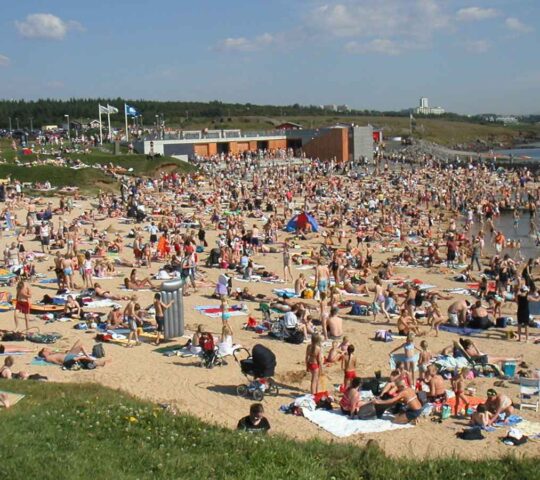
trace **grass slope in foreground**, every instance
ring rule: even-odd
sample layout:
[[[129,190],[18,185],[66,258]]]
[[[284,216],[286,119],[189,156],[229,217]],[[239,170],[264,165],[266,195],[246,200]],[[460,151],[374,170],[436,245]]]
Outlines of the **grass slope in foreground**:
[[[297,442],[278,436],[263,437],[247,435],[208,425],[190,416],[184,415],[175,416],[151,404],[107,388],[92,384],[74,385],[3,380],[2,390],[26,394],[25,398],[10,409],[0,411],[0,451],[2,478],[14,480],[26,478],[55,479],[140,479],[144,478],[167,479],[183,478],[196,479],[331,479],[433,479],[438,478],[521,479],[537,478],[537,459],[518,460],[510,457],[495,461],[470,462],[455,459],[433,460],[421,462],[388,459],[377,447],[362,448],[319,441]]]

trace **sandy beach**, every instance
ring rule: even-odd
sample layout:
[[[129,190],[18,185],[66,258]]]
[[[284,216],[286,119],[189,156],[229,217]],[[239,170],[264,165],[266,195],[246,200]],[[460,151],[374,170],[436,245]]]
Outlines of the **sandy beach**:
[[[112,362],[105,367],[90,371],[66,371],[57,366],[30,366],[32,355],[16,356],[14,371],[23,370],[44,375],[54,382],[96,382],[157,403],[171,404],[178,412],[191,414],[212,423],[234,428],[239,418],[245,414],[253,400],[237,396],[235,388],[245,380],[233,358],[227,357],[228,365],[211,369],[202,369],[197,358],[168,357],[154,351],[157,347],[145,342],[140,346],[129,349],[113,344],[105,344],[106,358]],[[293,345],[241,329],[248,316],[234,316],[230,320],[235,342],[249,349],[256,343],[263,343],[277,355],[276,379],[282,389],[278,397],[264,397],[266,414],[272,425],[272,432],[303,440],[316,438],[331,442],[342,441],[362,445],[372,439],[376,440],[388,455],[395,457],[416,457],[420,458],[455,455],[468,459],[493,458],[513,453],[520,455],[538,455],[538,441],[532,441],[519,448],[505,446],[499,439],[506,434],[506,427],[486,435],[486,441],[467,442],[457,439],[455,434],[466,426],[467,420],[448,419],[441,423],[435,423],[425,418],[412,428],[394,431],[354,436],[340,440],[314,425],[305,418],[286,415],[279,411],[279,407],[290,403],[296,397],[309,391],[309,379],[304,365],[305,345]],[[395,319],[392,325],[382,325],[383,318],[379,315],[379,324],[370,323],[371,317],[358,317],[361,321],[344,319],[344,333],[356,347],[359,364],[357,370],[360,376],[371,376],[379,369],[385,375],[389,374],[388,352],[400,343],[399,337],[390,344],[372,340],[377,329],[390,328],[395,332]],[[162,344],[184,343],[199,323],[218,337],[221,330],[221,318],[208,318],[194,309],[198,305],[219,305],[219,300],[209,298],[215,288],[204,287],[184,298],[186,337]],[[521,355],[528,364],[538,366],[538,345],[507,340],[504,333],[492,329],[473,339],[481,350],[511,357]],[[42,332],[60,332],[64,337],[53,346],[59,349],[67,348],[78,339],[89,349],[94,343],[95,332],[74,330],[74,322],[44,324],[44,320],[32,316],[31,327],[36,327]],[[436,285],[438,289],[460,287],[448,274],[428,273],[428,269],[396,267],[394,274]],[[282,253],[256,254],[253,260],[282,276]],[[459,338],[455,334],[440,332],[439,337],[425,336],[432,352],[437,353]],[[330,391],[342,382],[342,372],[336,364],[325,370],[324,387]],[[270,295],[275,285],[258,282],[243,283],[233,280],[233,288],[249,287],[253,292]],[[492,387],[495,379],[482,377],[469,381],[467,386],[475,386],[477,396],[484,397],[488,388]],[[53,295],[57,287],[53,284],[42,284],[32,282],[32,297],[37,301],[46,294]],[[125,238],[131,226],[108,219],[95,223],[100,232],[112,225],[121,232],[127,245],[130,240]],[[102,286],[114,293],[126,293],[121,289],[122,277],[100,280]],[[307,240],[300,240],[298,251],[320,247],[320,235],[311,234]],[[214,284],[221,270],[203,267],[207,250],[201,257],[199,270]],[[50,278],[55,275],[50,270],[52,255],[48,255],[48,260],[36,263],[36,270]],[[0,329],[13,329],[13,312],[5,312],[0,315]],[[507,387],[498,389],[517,401],[520,386],[507,382]],[[152,303],[153,291],[141,291],[136,294],[143,308]],[[79,200],[72,216],[90,208],[93,200]],[[527,420],[540,422],[540,414],[530,410],[518,411]],[[375,266],[391,255],[376,247],[374,254]],[[31,236],[24,242],[27,249],[40,250],[40,243]],[[259,320],[263,318],[255,303],[247,302],[250,314]],[[208,225],[207,236],[210,247],[214,246],[217,232]],[[2,249],[16,238],[4,233],[0,245]],[[515,304],[506,304],[503,313],[515,316]],[[17,221],[24,225],[26,211],[17,210]],[[441,311],[445,312],[452,300],[440,301]],[[119,267],[117,271],[128,277],[130,267]],[[132,249],[126,248],[123,257],[133,258]],[[293,238],[291,234],[280,232],[279,239]],[[25,346],[33,347],[37,351],[39,346],[25,341]],[[314,274],[312,270],[301,270],[308,277]],[[14,294],[14,286],[2,289]],[[316,300],[302,300],[316,306]],[[54,206],[58,205],[58,198],[52,198]],[[301,271],[293,267],[294,277]],[[81,286],[82,280],[77,275],[76,281]],[[291,282],[279,286],[293,287]],[[157,264],[150,270],[156,274]],[[140,270],[145,275],[146,267]],[[349,308],[340,312],[346,314]]]

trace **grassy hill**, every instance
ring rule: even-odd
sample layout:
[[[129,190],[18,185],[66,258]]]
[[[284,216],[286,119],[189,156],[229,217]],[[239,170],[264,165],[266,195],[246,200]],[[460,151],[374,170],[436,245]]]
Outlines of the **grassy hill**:
[[[30,163],[35,161],[39,158],[43,160],[54,155],[23,155],[21,150],[14,151],[9,142],[3,139],[0,143],[0,159],[5,159],[7,163],[0,164],[0,179],[9,176],[22,182],[32,182],[49,180],[52,185],[57,187],[70,186],[77,186],[84,191],[96,192],[99,188],[107,190],[114,189],[118,186],[115,179],[100,169],[92,168],[77,170],[65,167],[49,165],[38,165],[30,166]],[[132,170],[131,174],[139,176],[154,176],[163,168],[175,170],[184,173],[194,171],[196,167],[171,157],[161,157],[154,160],[149,160],[143,155],[122,153],[121,155],[115,155],[106,148],[97,148],[88,153],[73,153],[66,156],[73,160],[77,159],[88,165],[106,165],[111,164]]]
[[[471,478],[516,480],[537,478],[537,460],[509,458],[476,462],[446,459],[417,462],[389,459],[375,446],[360,448],[344,444],[331,444],[321,441],[297,442],[278,436],[259,437],[235,432],[209,425],[187,415],[173,415],[150,403],[141,401],[122,393],[93,384],[75,385],[2,380],[2,390],[25,394],[25,398],[8,410],[0,410],[0,451],[2,478],[16,480],[26,478],[55,479],[168,479],[178,478],[203,479],[385,479],[408,479]],[[269,417],[283,414],[271,411]],[[246,412],[238,412],[239,418]]]
[[[529,125],[507,126],[499,124],[482,125],[477,123],[442,119],[428,118],[417,116],[415,120],[414,136],[423,139],[447,146],[468,145],[478,140],[491,144],[509,145],[516,141],[530,140],[536,138],[540,138],[540,125]],[[305,128],[317,128],[331,125],[341,122],[362,125],[370,124],[375,127],[384,129],[384,137],[398,136],[410,133],[409,117],[365,116],[337,115],[318,116],[258,117],[254,116],[232,117],[216,120],[209,126],[208,119],[192,119],[181,127],[187,129],[217,128],[221,129],[234,128],[245,130],[266,130],[271,129],[283,122],[289,121],[301,124]]]

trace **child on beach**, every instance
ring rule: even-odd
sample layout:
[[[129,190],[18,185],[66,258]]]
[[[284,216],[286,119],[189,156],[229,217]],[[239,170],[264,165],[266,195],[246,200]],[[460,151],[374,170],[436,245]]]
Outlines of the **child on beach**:
[[[130,331],[128,337],[128,341],[126,345],[129,348],[135,346],[131,344],[132,337],[135,341],[135,345],[139,345],[141,344],[138,337],[137,328],[136,314],[135,307],[137,299],[137,295],[132,295],[123,312],[124,316],[124,320],[128,325]]]
[[[414,333],[408,333],[406,342],[401,345],[397,347],[389,353],[389,357],[395,352],[401,348],[404,348],[405,358],[405,367],[410,374],[411,374],[413,383],[415,379],[415,371],[417,362],[419,358],[419,354],[414,351],[416,350],[421,353],[421,350],[417,348],[414,344]]]
[[[166,304],[162,302],[160,293],[156,293],[154,296],[154,300],[153,304],[155,312],[155,318],[157,325],[157,336],[156,340],[155,345],[159,345],[160,341],[160,333],[164,333],[164,320],[165,322],[164,316],[165,310],[172,305],[173,301]]]
[[[354,353],[355,349],[354,345],[348,345],[346,354],[342,357],[342,369],[344,372],[344,378],[343,385],[345,391],[349,386],[350,381],[357,377],[356,370],[356,357]]]
[[[311,373],[311,378],[310,393],[314,395],[318,392],[320,378],[322,374],[323,361],[321,344],[322,340],[321,336],[316,334],[311,336],[311,343],[307,346],[305,358],[306,368],[307,372]]]
[[[452,380],[452,388],[455,394],[455,398],[454,415],[457,417],[460,411],[459,407],[461,400],[463,400],[465,412],[467,412],[469,405],[467,399],[464,394],[465,386],[464,387],[465,381],[470,371],[470,369],[464,366],[458,374],[456,374]]]
[[[428,349],[428,345],[427,341],[423,340],[420,344],[421,349],[419,358],[418,367],[418,368],[420,372],[424,372],[425,371],[433,356],[432,351],[431,353]]]
[[[333,340],[335,341],[332,341],[331,347],[326,356],[324,360],[326,366],[327,365],[333,364],[339,362],[340,362],[343,356],[343,353],[339,347],[337,343],[337,341]]]

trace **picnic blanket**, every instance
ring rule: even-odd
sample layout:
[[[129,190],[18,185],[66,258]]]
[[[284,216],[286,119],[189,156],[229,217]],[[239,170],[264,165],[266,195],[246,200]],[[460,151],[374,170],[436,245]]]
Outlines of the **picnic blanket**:
[[[336,437],[343,438],[358,434],[376,433],[405,428],[412,428],[411,424],[392,424],[390,415],[385,415],[382,419],[364,420],[350,419],[345,415],[340,412],[320,409],[316,410],[302,409],[305,417],[309,420]]]
[[[4,391],[0,391],[0,394],[3,394],[7,396],[7,400],[9,403],[10,407],[11,407],[17,403],[25,397],[25,395],[23,394],[19,394],[11,392]]]

